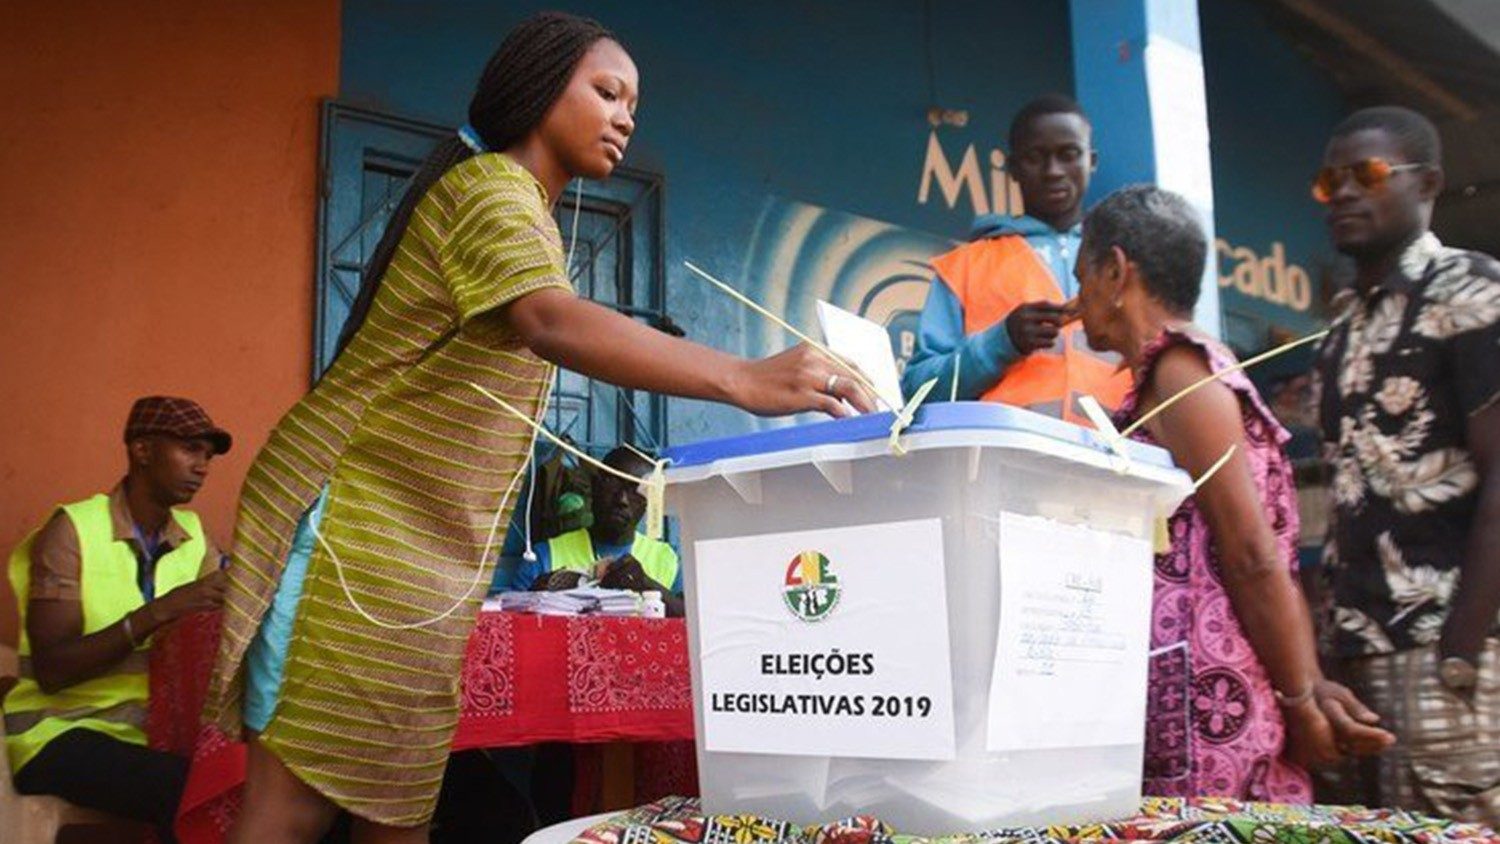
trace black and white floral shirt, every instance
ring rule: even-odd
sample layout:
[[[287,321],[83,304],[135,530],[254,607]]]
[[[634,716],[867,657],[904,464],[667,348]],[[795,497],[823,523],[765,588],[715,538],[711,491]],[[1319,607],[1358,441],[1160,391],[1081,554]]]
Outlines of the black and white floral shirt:
[[[1500,399],[1500,263],[1485,254],[1448,248],[1428,232],[1407,247],[1396,271],[1366,296],[1347,289],[1334,300],[1332,330],[1322,345],[1317,363],[1318,405],[1325,456],[1332,465],[1332,516],[1324,566],[1331,585],[1332,623],[1325,625],[1325,645],[1334,656],[1347,657],[1386,653],[1436,643],[1455,591],[1478,500],[1479,475],[1466,444],[1467,419]]]

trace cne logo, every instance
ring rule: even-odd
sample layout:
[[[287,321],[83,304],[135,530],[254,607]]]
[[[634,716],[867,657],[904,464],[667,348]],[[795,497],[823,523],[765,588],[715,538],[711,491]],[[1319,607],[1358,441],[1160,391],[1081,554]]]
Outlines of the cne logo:
[[[825,619],[839,601],[841,587],[827,557],[816,551],[804,551],[795,556],[787,567],[783,587],[783,598],[790,612],[804,622],[816,622]]]

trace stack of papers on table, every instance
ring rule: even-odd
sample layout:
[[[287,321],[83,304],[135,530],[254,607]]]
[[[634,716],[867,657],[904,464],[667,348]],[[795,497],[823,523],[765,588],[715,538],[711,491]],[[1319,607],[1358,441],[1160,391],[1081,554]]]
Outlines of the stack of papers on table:
[[[525,612],[546,615],[577,615],[636,616],[640,614],[640,598],[634,591],[611,589],[594,586],[586,586],[563,591],[505,592],[486,600],[482,609],[489,611]]]

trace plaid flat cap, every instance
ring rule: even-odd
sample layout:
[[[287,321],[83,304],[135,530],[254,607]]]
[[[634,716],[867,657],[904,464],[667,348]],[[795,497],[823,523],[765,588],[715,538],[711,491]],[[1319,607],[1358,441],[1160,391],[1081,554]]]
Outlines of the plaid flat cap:
[[[133,405],[125,426],[124,438],[127,443],[141,435],[164,434],[184,439],[205,438],[213,443],[216,454],[224,454],[230,450],[232,443],[231,434],[215,425],[202,407],[189,399],[163,396],[149,396],[138,399]]]

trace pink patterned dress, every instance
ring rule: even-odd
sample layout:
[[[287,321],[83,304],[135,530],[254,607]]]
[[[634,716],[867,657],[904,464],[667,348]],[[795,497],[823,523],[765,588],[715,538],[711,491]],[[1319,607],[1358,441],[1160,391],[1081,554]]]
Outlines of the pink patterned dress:
[[[1169,519],[1170,551],[1156,556],[1144,780],[1145,794],[1172,797],[1219,796],[1302,805],[1311,802],[1311,783],[1306,771],[1282,757],[1286,728],[1268,677],[1239,623],[1219,574],[1219,562],[1208,523],[1191,496]],[[1268,409],[1247,377],[1237,371],[1220,380],[1238,396],[1246,440],[1245,451],[1268,519],[1288,568],[1295,573],[1299,523],[1291,466],[1281,446],[1289,436]],[[1234,356],[1218,343],[1180,328],[1169,328],[1148,345],[1135,378],[1136,385],[1115,415],[1121,427],[1136,418],[1141,384],[1148,384],[1163,351],[1178,344],[1189,344],[1201,350],[1215,373],[1235,364]],[[1144,428],[1131,438],[1157,445]]]

